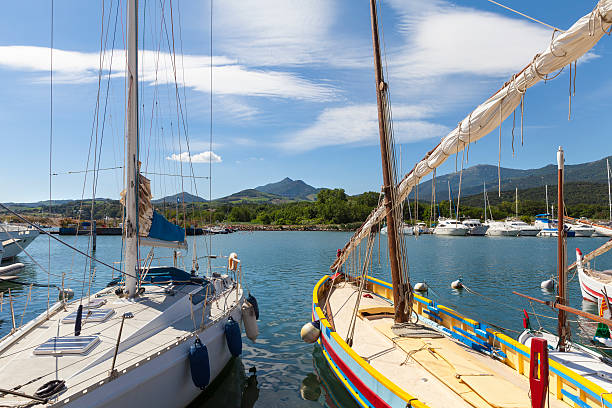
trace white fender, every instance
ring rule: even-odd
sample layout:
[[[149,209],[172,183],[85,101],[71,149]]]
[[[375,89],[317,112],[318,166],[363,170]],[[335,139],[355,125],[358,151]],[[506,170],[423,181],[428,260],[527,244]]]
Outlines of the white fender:
[[[244,325],[246,334],[249,339],[255,342],[257,338],[259,333],[256,319],[255,312],[253,305],[247,301],[245,301],[242,306],[242,318]]]
[[[228,258],[228,268],[229,270],[236,271],[239,262],[240,262],[236,253],[235,252],[231,252]]]
[[[319,322],[313,323],[315,322],[309,322],[304,324],[300,332],[301,339],[305,342],[311,344],[315,342],[319,339],[321,333],[320,326]]]

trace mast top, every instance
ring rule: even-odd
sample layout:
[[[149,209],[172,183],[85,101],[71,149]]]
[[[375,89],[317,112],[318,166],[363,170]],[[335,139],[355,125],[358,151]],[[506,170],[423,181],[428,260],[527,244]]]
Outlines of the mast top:
[[[564,152],[562,147],[560,145],[557,152],[557,158],[558,170],[563,170],[564,168]]]

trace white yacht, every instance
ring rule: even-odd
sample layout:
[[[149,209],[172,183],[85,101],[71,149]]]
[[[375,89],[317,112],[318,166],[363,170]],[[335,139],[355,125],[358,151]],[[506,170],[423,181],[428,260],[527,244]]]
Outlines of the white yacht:
[[[415,226],[415,231],[418,231],[418,234],[428,234],[432,233],[432,229],[428,227],[427,226],[424,222],[418,222]]]
[[[514,220],[510,219],[505,222],[507,226],[515,228],[519,230],[519,236],[537,236],[540,230],[534,226],[526,223],[526,222],[519,220]]]
[[[468,234],[469,228],[458,221],[454,219],[444,219],[440,218],[438,223],[433,232],[434,234],[439,235],[464,236]]]
[[[592,237],[595,232],[595,228],[592,227],[584,224],[578,223],[576,224],[568,224],[568,227],[569,231],[573,231],[575,235],[575,237]]]
[[[462,224],[468,227],[468,235],[475,236],[484,236],[489,228],[488,225],[485,225],[481,223],[479,219],[467,219],[462,222]]]
[[[504,222],[498,221],[490,221],[486,224],[489,227],[486,233],[487,236],[515,236],[513,237],[519,236],[520,231],[518,228],[512,227],[508,225]]]
[[[0,254],[0,261],[8,260],[13,258],[24,250],[39,235],[39,231],[35,228],[14,224],[2,223],[0,226],[0,242],[4,250],[2,254]]]
[[[413,227],[407,224],[403,223],[402,222],[402,227],[400,231],[399,232],[405,235],[414,235],[414,231]],[[386,235],[387,235],[387,226],[386,226],[381,229],[381,234]]]

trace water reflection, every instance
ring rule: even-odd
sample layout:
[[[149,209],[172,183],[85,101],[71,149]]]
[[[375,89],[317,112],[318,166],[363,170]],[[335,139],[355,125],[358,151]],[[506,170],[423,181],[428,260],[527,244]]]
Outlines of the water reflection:
[[[224,370],[219,376],[207,389],[204,393],[189,405],[189,408],[217,407],[230,408],[253,408],[259,397],[259,389],[255,367],[250,367],[248,376],[241,358],[233,358],[228,364]]]
[[[357,404],[335,375],[327,363],[320,346],[315,344],[312,355],[317,380],[316,387],[318,391],[318,398],[327,408],[358,408]],[[315,391],[315,382],[309,379],[310,373],[301,384],[303,389],[306,382],[308,385],[307,391],[308,395],[314,395],[317,391]],[[323,401],[320,400],[321,394]]]

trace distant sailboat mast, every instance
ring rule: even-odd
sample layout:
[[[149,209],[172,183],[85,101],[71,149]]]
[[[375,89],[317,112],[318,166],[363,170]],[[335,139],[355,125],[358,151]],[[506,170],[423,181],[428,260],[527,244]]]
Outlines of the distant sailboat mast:
[[[486,185],[484,181],[483,184],[483,190],[484,208],[484,221],[486,224],[487,218],[486,214],[487,208],[486,191]]]
[[[548,212],[549,210],[548,193],[547,185],[545,185],[545,189],[546,203],[546,208],[545,212]]]
[[[518,187],[515,187],[515,217],[518,218]]]
[[[126,224],[124,228],[126,244],[124,257],[125,261],[125,291],[129,299],[135,297],[137,284],[138,240],[138,215],[137,200],[139,187],[138,182],[138,55],[138,45],[137,41],[138,31],[138,0],[129,0],[128,5],[128,21],[129,27],[128,42],[128,83],[129,89],[128,96],[127,141],[126,164],[127,168],[125,184],[126,194]]]
[[[610,170],[609,161],[610,160],[606,159],[607,169],[607,176],[609,195],[609,221],[611,221],[612,223],[612,196],[611,191],[610,174]]]

